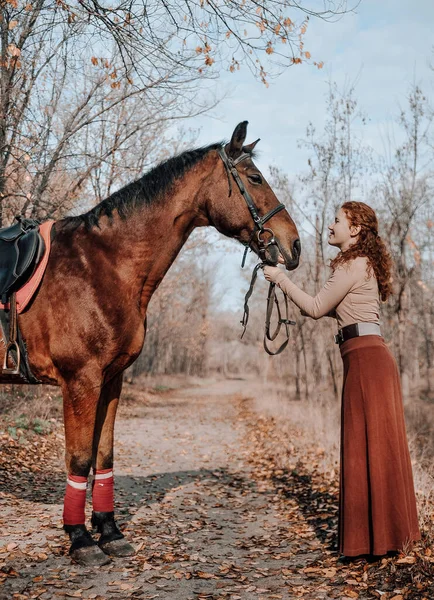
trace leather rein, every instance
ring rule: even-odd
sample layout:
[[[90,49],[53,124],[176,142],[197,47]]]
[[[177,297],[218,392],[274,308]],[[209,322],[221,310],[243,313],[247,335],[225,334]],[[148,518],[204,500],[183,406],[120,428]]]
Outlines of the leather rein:
[[[241,266],[244,267],[247,254],[256,233],[261,261],[254,268],[249,289],[245,296],[243,317],[241,323],[243,327],[242,338],[246,330],[249,317],[249,311],[248,302],[252,294],[258,271],[268,264],[265,257],[265,250],[272,245],[276,245],[281,253],[280,245],[272,230],[263,225],[280,211],[286,208],[281,202],[264,216],[260,217],[258,210],[252,198],[246,189],[237,171],[236,166],[246,159],[252,156],[248,153],[244,152],[234,160],[226,154],[224,147],[220,147],[218,151],[226,170],[229,187],[229,198],[232,193],[232,177],[245,201],[253,219],[254,227],[249,240],[246,244]],[[275,284],[271,282],[269,288],[267,301],[264,342],[264,350],[270,355],[280,354],[288,346],[290,334],[289,326],[297,324],[288,318],[289,313],[288,298],[284,295],[286,317],[282,318],[280,306],[276,295]],[[279,348],[275,351],[269,349],[267,341],[274,341],[280,332],[282,325],[285,325],[286,338]],[[276,306],[278,321],[275,331],[271,333],[271,320],[274,306]],[[271,237],[268,242],[262,237],[264,233],[269,233]]]

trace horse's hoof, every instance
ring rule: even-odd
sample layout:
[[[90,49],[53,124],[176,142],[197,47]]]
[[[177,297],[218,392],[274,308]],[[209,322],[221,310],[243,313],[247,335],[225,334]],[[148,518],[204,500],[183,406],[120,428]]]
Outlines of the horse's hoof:
[[[97,545],[93,545],[75,549],[71,551],[70,555],[73,561],[77,563],[82,566],[101,566],[109,563],[110,559]]]
[[[126,557],[135,555],[136,552],[133,546],[123,538],[121,539],[117,539],[100,544],[99,546],[104,553],[111,556],[118,557]]]

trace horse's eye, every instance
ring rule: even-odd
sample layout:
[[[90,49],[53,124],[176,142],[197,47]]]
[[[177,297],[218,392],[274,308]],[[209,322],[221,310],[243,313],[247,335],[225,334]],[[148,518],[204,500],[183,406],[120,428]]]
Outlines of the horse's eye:
[[[262,177],[258,174],[250,174],[252,175],[248,175],[248,178],[251,183],[258,185],[258,184],[262,184]]]

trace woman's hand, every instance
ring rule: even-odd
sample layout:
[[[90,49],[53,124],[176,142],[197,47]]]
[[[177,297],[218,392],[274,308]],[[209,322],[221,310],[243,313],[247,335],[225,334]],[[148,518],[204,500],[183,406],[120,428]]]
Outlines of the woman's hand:
[[[266,280],[270,282],[275,283],[278,278],[283,274],[282,270],[277,267],[266,265],[263,270],[264,274]]]

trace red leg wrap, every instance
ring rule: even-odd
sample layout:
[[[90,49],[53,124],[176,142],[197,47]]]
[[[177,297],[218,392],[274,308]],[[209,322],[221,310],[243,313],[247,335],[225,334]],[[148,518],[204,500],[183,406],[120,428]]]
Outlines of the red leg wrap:
[[[76,525],[85,524],[85,514],[86,494],[87,478],[79,476],[69,475],[68,477],[64,502],[63,520],[65,525]]]
[[[114,481],[112,469],[105,469],[95,471],[95,478],[93,484],[92,495],[93,511],[98,512],[114,512]]]

